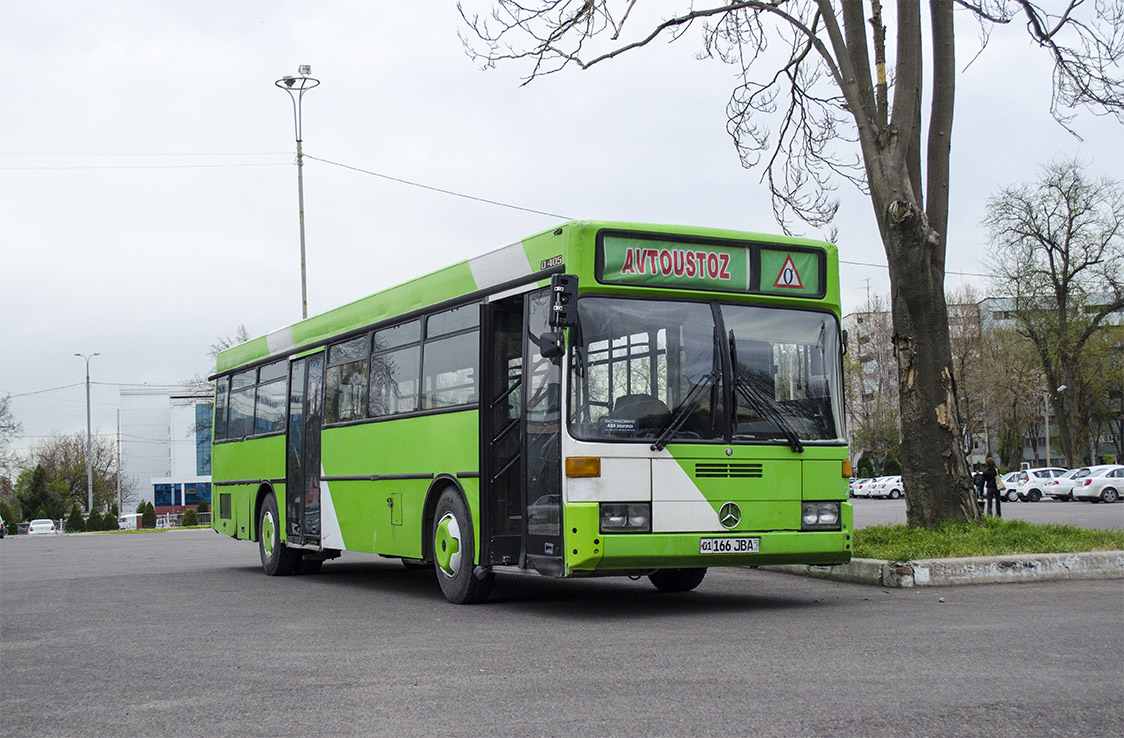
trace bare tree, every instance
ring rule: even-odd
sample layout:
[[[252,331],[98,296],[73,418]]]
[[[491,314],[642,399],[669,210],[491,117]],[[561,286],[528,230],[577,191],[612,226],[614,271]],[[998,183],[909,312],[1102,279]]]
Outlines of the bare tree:
[[[10,492],[12,484],[10,476],[17,462],[16,455],[11,448],[12,441],[22,433],[22,424],[16,420],[11,410],[11,395],[0,398],[0,472],[4,486],[2,491]]]
[[[32,446],[29,467],[43,467],[47,483],[58,485],[65,492],[68,503],[73,499],[84,509],[88,501],[88,492],[86,470],[87,439],[84,431],[66,435],[55,434]],[[117,502],[117,487],[116,444],[114,438],[96,433],[92,438],[92,464],[94,488],[94,508],[105,511]],[[134,490],[127,477],[122,477],[122,493],[126,502],[131,499]]]
[[[1124,190],[1117,181],[1088,178],[1081,163],[1072,161],[1046,165],[1036,183],[1007,187],[988,201],[985,221],[993,243],[992,269],[1000,276],[1012,301],[1019,332],[1033,344],[1046,381],[1046,394],[1053,407],[1064,454],[1072,465],[1082,457],[1081,435],[1087,428],[1091,406],[1089,369],[1087,361],[1089,343],[1111,314],[1124,308]]]
[[[1055,62],[1053,111],[1059,120],[1078,105],[1124,118],[1124,85],[1114,76],[1124,52],[1120,3],[1071,1],[1056,15],[1032,0],[931,0],[928,49],[918,1],[900,0],[896,7],[896,43],[892,61],[880,0],[843,2],[838,8],[829,0],[749,0],[696,7],[693,1],[661,20],[650,17],[651,7],[631,0],[494,0],[488,17],[458,9],[476,38],[467,45],[485,67],[510,59],[530,65],[526,81],[573,66],[585,69],[647,45],[662,37],[679,38],[700,25],[704,52],[740,69],[740,81],[728,105],[728,126],[746,166],[762,166],[772,192],[775,213],[785,228],[793,216],[815,226],[829,222],[838,206],[829,193],[840,178],[860,186],[870,197],[889,264],[902,425],[902,467],[909,490],[907,517],[910,526],[932,526],[942,520],[978,520],[961,443],[944,286],[950,176],[949,165],[956,75],[954,11],[962,10],[986,32],[995,24],[1024,18],[1029,36],[1051,54]],[[928,55],[933,61],[931,89],[926,93],[921,60]],[[929,103],[925,137],[922,107]]]

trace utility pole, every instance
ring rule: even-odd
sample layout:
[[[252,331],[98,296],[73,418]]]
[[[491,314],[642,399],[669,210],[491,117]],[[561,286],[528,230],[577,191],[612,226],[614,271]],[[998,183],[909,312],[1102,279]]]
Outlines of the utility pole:
[[[91,388],[89,364],[91,358],[101,355],[98,353],[94,353],[89,355],[85,355],[80,353],[73,354],[86,360],[86,400],[87,422],[87,470],[88,492],[88,503],[87,514],[93,511],[93,486],[92,463],[92,443],[91,420]]]

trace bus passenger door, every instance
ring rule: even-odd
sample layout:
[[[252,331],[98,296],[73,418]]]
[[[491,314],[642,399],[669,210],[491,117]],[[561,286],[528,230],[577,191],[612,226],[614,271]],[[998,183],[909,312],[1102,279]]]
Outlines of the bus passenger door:
[[[323,415],[323,389],[324,357],[323,353],[292,361],[290,368],[289,415],[286,448],[286,529],[288,544],[316,546],[320,544],[320,432]]]
[[[561,360],[543,358],[539,341],[543,334],[556,330],[549,325],[552,301],[551,289],[535,291],[526,296],[526,330],[524,334],[523,388],[524,392],[524,435],[526,522],[524,548],[529,566],[546,575],[561,576],[563,572],[562,507],[561,492],[562,465],[561,458]]]
[[[560,391],[561,367],[542,357],[538,344],[540,335],[549,330],[550,290],[533,292],[484,305],[482,338],[483,404],[481,409],[482,561],[487,564],[529,566],[547,575],[562,575]]]

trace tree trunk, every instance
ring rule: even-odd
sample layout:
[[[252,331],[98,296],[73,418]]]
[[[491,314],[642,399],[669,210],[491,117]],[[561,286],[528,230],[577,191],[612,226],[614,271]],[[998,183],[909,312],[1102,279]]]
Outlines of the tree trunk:
[[[912,209],[906,216],[887,207],[883,214],[883,232],[890,255],[892,312],[895,330],[894,343],[897,360],[902,431],[902,465],[907,507],[907,524],[911,527],[932,527],[943,520],[972,521],[979,519],[966,458],[962,452],[952,362],[942,270],[932,264],[932,244],[934,236],[920,213]]]

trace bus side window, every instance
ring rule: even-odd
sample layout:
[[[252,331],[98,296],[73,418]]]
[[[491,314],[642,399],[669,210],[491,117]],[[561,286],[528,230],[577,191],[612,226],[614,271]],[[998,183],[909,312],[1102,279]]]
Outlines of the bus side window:
[[[362,419],[366,416],[367,404],[368,361],[367,354],[368,339],[365,335],[361,337],[329,347],[328,366],[326,374],[325,419],[325,424]]]

